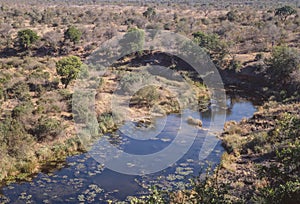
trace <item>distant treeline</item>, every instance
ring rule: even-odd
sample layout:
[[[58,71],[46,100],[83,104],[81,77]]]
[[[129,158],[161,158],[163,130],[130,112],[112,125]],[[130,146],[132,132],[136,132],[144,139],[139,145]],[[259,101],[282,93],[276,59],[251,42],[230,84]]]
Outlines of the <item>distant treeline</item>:
[[[258,0],[225,0],[221,1],[217,0],[208,0],[210,1],[204,0],[13,0],[15,1],[7,0],[1,0],[1,4],[12,4],[17,6],[22,4],[29,5],[84,5],[107,4],[130,5],[134,4],[143,6],[152,5],[166,5],[170,6],[176,4],[182,4],[196,6],[194,5],[203,6],[213,6],[221,8],[232,6],[252,6],[260,8],[267,6],[273,6],[288,5],[288,4],[300,7],[300,0],[266,0],[262,1]]]

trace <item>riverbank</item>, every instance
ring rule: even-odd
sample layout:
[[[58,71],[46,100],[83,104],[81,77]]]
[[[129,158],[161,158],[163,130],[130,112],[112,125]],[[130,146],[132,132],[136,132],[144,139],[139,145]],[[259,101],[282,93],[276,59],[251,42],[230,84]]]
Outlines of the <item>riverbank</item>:
[[[294,189],[288,189],[286,185],[290,182],[296,182],[299,178],[299,155],[295,154],[299,149],[299,136],[300,132],[299,125],[300,103],[282,104],[274,102],[269,102],[260,108],[251,119],[243,121],[239,123],[227,123],[225,130],[221,137],[228,152],[222,156],[221,168],[219,172],[219,181],[228,184],[230,189],[228,195],[237,202],[243,200],[248,202],[262,200],[268,203],[273,202],[285,203],[289,201],[299,202],[297,196],[300,192],[297,182]],[[279,189],[283,186],[287,189]]]
[[[11,112],[7,107],[12,106],[14,98],[5,100],[1,107],[7,109],[5,116],[12,114],[13,118],[7,117],[3,123],[3,129],[9,125],[15,130],[5,130],[7,135],[14,134],[11,138],[16,145],[13,150],[11,147],[9,154],[2,152],[0,170],[0,181],[3,185],[12,182],[26,180],[30,180],[34,175],[55,163],[59,164],[69,156],[85,152],[87,150],[80,140],[76,133],[73,118],[76,117],[69,106],[72,102],[72,86],[67,89],[57,89],[46,92],[43,99],[37,100],[35,95],[28,90],[29,97],[26,102],[16,106]],[[138,125],[150,125],[155,117],[162,116],[171,113],[179,112],[181,108],[175,95],[165,88],[153,86],[147,86],[141,89],[136,93],[131,93],[131,86],[135,86],[131,80],[141,79],[142,77],[139,72],[120,70],[119,69],[117,74],[112,72],[107,76],[103,76],[95,98],[95,110],[100,131],[98,137],[108,132],[113,132],[126,120],[134,121]],[[167,84],[171,84],[173,88],[183,89],[186,85],[186,80],[190,89],[191,93],[185,97],[186,105],[189,105],[188,101],[195,101],[201,108],[207,108],[209,101],[209,93],[205,86],[198,82],[194,82],[186,77],[183,83],[169,79],[163,76],[157,76],[156,80]],[[124,102],[128,101],[128,106],[124,106],[121,113],[126,113],[126,115],[121,115],[117,118],[113,117],[112,112],[112,101]],[[127,88],[120,94],[116,94],[117,88],[122,78],[122,86]],[[22,108],[21,113],[15,116],[13,114],[18,108]],[[35,137],[39,135],[45,135],[40,140]],[[22,135],[26,135],[27,139],[22,141]],[[22,128],[19,132],[16,132],[17,126]],[[51,116],[46,119],[46,113]],[[34,127],[29,126],[34,121]],[[29,123],[27,128],[22,126]]]
[[[299,169],[300,165],[299,158],[300,143],[299,139],[300,131],[300,102],[293,102],[284,104],[272,101],[265,103],[251,118],[242,120],[241,122],[229,121],[225,124],[224,132],[220,136],[226,151],[223,155],[219,166],[215,169],[208,168],[205,173],[191,182],[191,189],[177,192],[152,191],[152,194],[139,202],[146,202],[152,199],[159,199],[173,203],[192,203],[196,202],[211,203],[299,203],[300,197]]]

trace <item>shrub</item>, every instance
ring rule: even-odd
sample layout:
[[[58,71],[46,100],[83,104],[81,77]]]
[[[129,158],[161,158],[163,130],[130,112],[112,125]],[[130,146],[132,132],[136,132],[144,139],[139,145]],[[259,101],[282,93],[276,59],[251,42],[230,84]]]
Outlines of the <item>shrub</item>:
[[[147,107],[152,107],[157,100],[158,100],[160,95],[158,91],[157,92],[157,87],[153,86],[146,86],[137,91],[135,95],[134,95],[132,100],[139,105],[143,106],[144,105],[149,106]]]
[[[143,14],[143,16],[147,18],[148,19],[152,19],[156,14],[156,12],[154,8],[151,7],[147,8],[147,9]]]
[[[70,57],[66,57],[60,60],[56,63],[56,70],[59,76],[60,75],[62,77],[61,80],[62,84],[64,84],[66,89],[67,87],[71,81],[77,78],[80,72],[82,67],[82,63],[79,57],[73,56],[68,56]]]
[[[237,16],[238,17],[236,12],[234,11],[229,11],[226,15],[227,19],[232,22],[237,20]]]
[[[32,43],[36,42],[39,38],[39,37],[36,32],[33,31],[29,29],[24,29],[26,30],[22,30],[18,32],[18,41],[22,49],[23,48],[28,49],[32,44]]]
[[[195,202],[191,202],[193,203],[230,203],[228,199],[225,195],[226,195],[228,191],[228,187],[226,183],[221,183],[218,182],[219,172],[219,168],[221,167],[217,167],[212,173],[212,171],[211,167],[208,167],[206,171],[205,177],[202,179],[200,176],[193,180],[192,181],[193,191],[193,195],[191,192],[191,196],[190,200]]]
[[[59,136],[63,129],[63,128],[60,121],[54,118],[50,118],[42,117],[38,120],[38,122],[36,126],[33,131],[34,134],[38,141],[43,141],[52,140]]]
[[[121,80],[120,83],[122,91],[127,92],[125,93],[133,94],[135,89],[136,88],[140,87],[143,83],[147,76],[142,74],[133,73],[129,73],[125,75],[124,75]]]
[[[300,56],[298,51],[292,48],[290,48],[286,46],[277,46],[279,47],[275,47],[273,51],[272,50],[271,58],[266,60],[266,62],[269,66],[270,71],[273,75],[279,79],[284,79],[289,78],[290,74],[294,71],[299,70],[300,66]]]
[[[130,28],[120,41],[121,48],[120,52],[121,50],[122,55],[128,55],[137,53],[140,55],[142,54],[144,47],[144,40],[145,34],[143,30],[135,28]]]
[[[81,38],[82,34],[82,32],[80,30],[73,26],[70,27],[65,31],[64,36],[65,39],[68,39],[75,44],[79,42]]]
[[[34,108],[33,104],[31,103],[33,102],[24,102],[20,104],[15,107],[12,111],[12,117],[16,119],[22,117],[28,117],[31,113],[32,115],[32,112]]]
[[[26,131],[23,125],[20,121],[13,119],[10,117],[6,117],[5,119],[1,121],[0,126],[0,143],[2,147],[5,146],[6,151],[7,149],[7,154],[12,157],[15,158],[19,159],[26,158],[27,155],[30,154],[32,147],[33,139]],[[1,148],[1,152],[5,149]]]
[[[200,31],[192,34],[196,43],[199,44],[200,47],[204,48],[207,52],[209,54],[210,54],[213,59],[214,60],[219,63],[223,60],[227,52],[227,44],[220,40],[219,36],[215,34],[207,34],[203,32]]]
[[[104,133],[112,131],[116,129],[116,124],[114,120],[114,118],[111,112],[106,112],[108,113],[104,113],[100,115],[99,115],[97,119],[99,124],[100,130],[101,130],[103,134]]]
[[[284,6],[280,8],[277,8],[275,11],[275,16],[278,16],[282,19],[280,20],[286,21],[287,18],[292,15],[297,13],[297,11],[290,6]]]
[[[263,53],[260,53],[256,54],[256,55],[254,60],[257,61],[262,60],[264,58],[264,54]]]
[[[10,99],[11,98],[16,98],[22,101],[24,101],[30,99],[29,90],[29,85],[24,82],[20,81],[20,82],[15,83],[12,87],[7,89],[7,93]]]

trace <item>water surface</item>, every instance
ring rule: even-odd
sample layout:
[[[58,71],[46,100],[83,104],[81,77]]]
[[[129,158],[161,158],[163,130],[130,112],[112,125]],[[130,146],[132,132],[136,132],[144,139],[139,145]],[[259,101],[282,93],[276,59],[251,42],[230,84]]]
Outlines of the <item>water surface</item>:
[[[141,176],[135,176],[122,174],[103,167],[103,164],[96,162],[89,153],[68,157],[63,168],[57,170],[53,170],[49,173],[39,173],[32,181],[16,183],[2,187],[0,194],[0,203],[80,203],[106,203],[107,200],[125,200],[127,196],[147,194],[149,186],[156,185],[165,189],[181,189],[188,181],[192,176],[197,176],[207,163],[218,164],[224,150],[219,140],[212,151],[205,160],[199,160],[199,154],[207,132],[199,129],[197,136],[192,146],[184,156],[173,165],[157,173]],[[166,147],[171,143],[179,129],[181,118],[179,114],[171,114],[164,118],[157,118],[156,123],[158,129],[160,124],[166,124],[161,132],[155,140],[138,140],[130,138],[118,131],[113,134],[109,141],[128,153],[144,155],[154,153]],[[243,118],[251,117],[256,110],[252,102],[239,98],[227,99],[226,121],[231,120],[239,121]],[[193,113],[203,120],[203,127],[209,127],[211,120],[211,110],[216,107],[211,106],[208,111],[201,113]]]

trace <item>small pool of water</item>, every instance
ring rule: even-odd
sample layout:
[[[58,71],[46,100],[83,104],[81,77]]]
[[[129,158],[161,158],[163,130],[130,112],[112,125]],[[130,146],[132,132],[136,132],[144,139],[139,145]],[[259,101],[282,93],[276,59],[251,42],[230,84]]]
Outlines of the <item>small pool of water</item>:
[[[65,166],[58,170],[53,170],[52,173],[39,173],[32,181],[28,182],[15,183],[4,187],[0,190],[0,203],[80,203],[106,203],[107,200],[120,201],[125,200],[127,196],[147,194],[149,187],[155,185],[165,189],[181,189],[188,182],[188,178],[198,175],[201,170],[206,166],[208,162],[214,165],[219,163],[221,156],[224,151],[220,141],[217,141],[213,149],[204,160],[199,160],[199,155],[206,138],[207,131],[198,129],[197,136],[188,151],[177,161],[172,165],[161,171],[154,173],[141,176],[128,175],[116,172],[103,167],[103,164],[99,163],[93,159],[89,153],[82,154],[67,158]],[[145,155],[154,153],[167,147],[174,139],[180,125],[181,119],[178,114],[171,114],[164,118],[158,118],[156,121],[157,128],[165,122],[165,126],[155,140],[138,140],[130,138],[117,131],[113,135],[110,139],[112,144],[119,145],[121,149],[127,153]],[[256,109],[252,102],[239,98],[232,98],[227,100],[226,120],[232,120],[239,121],[243,118],[247,118],[252,116]],[[202,113],[193,113],[198,115],[203,122],[203,127],[209,127],[212,115],[210,110]]]

